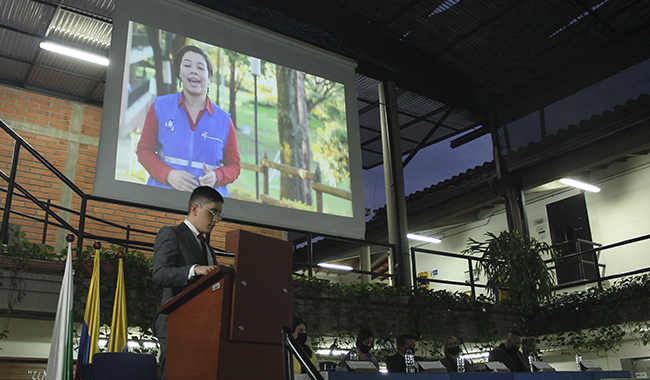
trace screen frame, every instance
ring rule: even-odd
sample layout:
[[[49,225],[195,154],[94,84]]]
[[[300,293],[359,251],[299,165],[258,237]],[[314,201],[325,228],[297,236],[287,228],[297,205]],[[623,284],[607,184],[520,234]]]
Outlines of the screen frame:
[[[345,58],[191,3],[171,0],[116,0],[111,45],[98,153],[93,196],[114,198],[129,202],[173,209],[182,212],[187,210],[190,193],[164,189],[115,180],[115,165],[122,91],[125,84],[124,71],[130,21],[177,33],[208,43],[341,83],[345,86],[345,95],[350,172],[350,188],[352,195],[352,218],[286,208],[226,198],[224,212],[230,221],[266,226],[273,228],[313,232],[358,239],[363,239],[365,235],[365,211],[359,128],[356,97],[355,62]],[[197,29],[196,25],[210,25]]]

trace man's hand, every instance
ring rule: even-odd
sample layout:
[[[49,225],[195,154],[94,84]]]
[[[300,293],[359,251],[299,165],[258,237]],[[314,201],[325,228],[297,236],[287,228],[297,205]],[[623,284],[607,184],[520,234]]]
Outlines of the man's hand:
[[[199,276],[200,275],[206,275],[215,270],[219,267],[215,266],[197,266],[194,268],[195,274],[195,275]]]
[[[216,174],[213,170],[209,169],[205,163],[203,163],[204,172],[205,174],[204,175],[199,177],[200,182],[201,186],[215,187],[217,183],[217,178]]]
[[[181,170],[173,170],[167,175],[166,182],[176,190],[187,191],[192,191],[199,186],[193,175],[188,172]]]

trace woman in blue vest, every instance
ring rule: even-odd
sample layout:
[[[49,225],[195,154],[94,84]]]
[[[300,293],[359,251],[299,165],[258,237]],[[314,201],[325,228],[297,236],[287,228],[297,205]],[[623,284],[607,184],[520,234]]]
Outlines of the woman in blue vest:
[[[235,181],[240,175],[240,160],[234,126],[229,114],[212,102],[208,96],[208,89],[213,72],[211,63],[206,53],[196,46],[188,45],[180,49],[174,58],[173,67],[174,73],[183,87],[181,92],[157,97],[149,109],[137,149],[139,161],[149,173],[148,185],[164,188],[186,191],[192,191],[199,186],[209,186],[215,188],[225,197],[229,196],[227,185]]]

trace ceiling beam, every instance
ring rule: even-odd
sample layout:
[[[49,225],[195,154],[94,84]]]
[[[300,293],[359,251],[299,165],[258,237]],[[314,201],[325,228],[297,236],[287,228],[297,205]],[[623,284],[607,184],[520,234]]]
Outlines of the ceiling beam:
[[[326,0],[311,0],[307,2],[296,0],[250,0],[257,5],[259,9],[251,9],[250,5],[244,9],[237,9],[230,4],[225,5],[218,1],[202,0],[191,1],[231,15],[297,39],[304,38],[299,27],[300,23],[308,28],[312,35],[322,33],[322,42],[319,47],[358,61],[358,73],[380,81],[389,80],[395,82],[397,86],[446,104],[480,114],[485,114],[485,108],[474,100],[474,92],[480,85],[466,75],[455,69],[442,60],[430,55],[411,42],[400,40],[372,22],[363,22],[364,16],[339,7]],[[270,20],[273,11],[297,21],[298,27],[290,31],[284,28],[278,17]]]
[[[426,144],[428,140],[438,129],[446,120],[451,113],[454,109],[453,107],[450,107],[445,113],[438,121],[420,141],[415,148],[411,151],[407,157],[403,162],[403,167],[406,167],[413,158]]]
[[[582,90],[626,69],[650,58],[650,28],[650,24],[636,30],[632,31],[612,42],[609,46],[603,47],[598,51],[568,65],[561,69],[549,71],[545,74],[537,77],[533,83],[528,82],[504,96],[490,102],[487,106],[496,110],[499,118],[499,122],[504,125],[521,118]]]

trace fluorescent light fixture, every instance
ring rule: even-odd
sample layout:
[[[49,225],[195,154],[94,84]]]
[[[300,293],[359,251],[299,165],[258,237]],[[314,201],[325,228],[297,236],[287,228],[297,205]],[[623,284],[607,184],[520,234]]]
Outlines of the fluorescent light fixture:
[[[596,193],[600,191],[600,188],[596,186],[568,178],[563,178],[559,180],[559,182],[565,185],[591,192]]]
[[[140,341],[128,340],[126,345],[130,348],[138,348],[142,347],[150,349],[154,349],[158,347],[156,343],[152,341]]]
[[[332,349],[318,349],[317,348],[316,353],[321,356],[337,356],[337,357],[348,353],[349,351],[350,350]]]
[[[350,271],[354,269],[353,268],[349,266],[335,264],[325,263],[319,263],[318,266],[320,267],[334,269]]]
[[[408,239],[421,241],[429,243],[437,244],[441,243],[441,240],[437,238],[425,236],[409,233],[408,232],[407,237]]]
[[[472,353],[468,353],[460,356],[462,357],[462,358],[466,360],[470,359],[476,359],[489,357],[490,352],[476,352]]]
[[[109,62],[108,58],[95,54],[90,53],[80,50],[49,42],[40,42],[40,48],[46,50],[60,54],[98,64],[105,66],[108,66]]]

